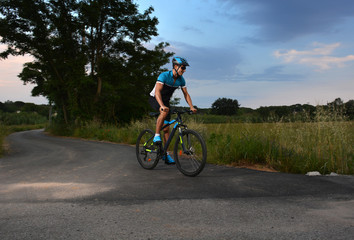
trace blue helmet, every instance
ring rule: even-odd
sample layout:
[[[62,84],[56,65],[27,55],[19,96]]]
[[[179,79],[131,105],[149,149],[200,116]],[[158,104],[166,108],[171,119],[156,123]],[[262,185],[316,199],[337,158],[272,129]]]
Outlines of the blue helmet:
[[[173,65],[179,65],[190,66],[186,59],[181,57],[177,57],[177,56],[173,58],[172,61]]]

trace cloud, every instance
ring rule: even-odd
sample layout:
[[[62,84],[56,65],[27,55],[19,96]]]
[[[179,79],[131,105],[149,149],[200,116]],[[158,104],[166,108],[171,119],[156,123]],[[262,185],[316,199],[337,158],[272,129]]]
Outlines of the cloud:
[[[354,61],[354,55],[347,55],[349,56],[341,57],[334,57],[326,56],[319,58],[306,58],[300,59],[299,63],[306,64],[315,65],[313,66],[318,66],[320,70],[326,70],[336,66],[337,67],[345,67],[345,63],[350,61]]]
[[[298,57],[307,56],[312,55],[310,56],[323,55],[327,55],[331,54],[334,50],[340,46],[340,43],[329,44],[327,45],[315,42],[313,45],[316,46],[320,46],[317,48],[315,48],[311,50],[306,51],[288,50],[275,50],[274,55],[278,58],[282,57],[285,61],[286,62],[291,62]]]
[[[242,58],[239,52],[235,48],[224,46],[226,47],[208,47],[196,46],[184,43],[178,42],[170,42],[171,46],[166,50],[170,51],[175,52],[175,55],[185,57],[188,61],[190,63],[191,67],[187,70],[186,75],[189,78],[208,80],[209,79],[217,79],[221,81],[227,80],[235,75],[236,68],[238,64],[242,62]]]
[[[341,0],[337,1],[329,0],[276,0],[219,0],[224,8],[225,14],[234,19],[256,27],[257,34],[251,38],[255,41],[261,41],[265,42],[274,41],[286,42],[299,37],[316,33],[326,33],[335,31],[336,26],[349,18],[353,18],[354,6],[354,1],[350,0]]]
[[[203,31],[198,28],[191,26],[184,26],[183,29],[183,31],[187,31],[198,34],[203,34]]]
[[[285,66],[271,66],[273,67],[266,68],[263,73],[248,74],[248,75],[239,74],[240,76],[236,79],[243,81],[248,81],[267,82],[282,82],[299,81],[304,80],[305,76],[301,74],[294,74],[284,73],[284,70]]]
[[[288,50],[276,50],[273,55],[277,58],[281,58],[286,63],[292,63],[308,65],[316,67],[316,70],[326,70],[330,69],[334,67],[345,67],[346,62],[354,61],[354,55],[350,55],[339,57],[330,56],[333,52],[335,50],[342,45],[339,43],[327,44],[318,43],[314,43],[314,46],[318,46],[311,50],[303,51],[299,51],[294,49]]]

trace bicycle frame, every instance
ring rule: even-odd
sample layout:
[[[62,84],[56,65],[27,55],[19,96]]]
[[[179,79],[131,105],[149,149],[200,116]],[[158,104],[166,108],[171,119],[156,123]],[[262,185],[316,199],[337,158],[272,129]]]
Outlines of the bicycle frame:
[[[187,128],[185,127],[187,126],[183,125],[183,122],[181,118],[180,113],[177,113],[177,118],[170,121],[166,123],[165,124],[162,128],[161,130],[165,129],[166,128],[175,123],[167,141],[164,146],[163,151],[164,149],[164,153],[166,153],[169,146],[178,128],[179,130],[179,137],[182,144],[182,147],[185,152],[185,148],[184,145],[182,141],[182,135],[181,137],[182,132],[181,127]]]
[[[185,124],[184,126],[181,116],[182,113],[177,112],[177,118],[170,121],[164,124],[161,130],[162,130],[168,127],[173,124],[174,124],[173,128],[170,134],[168,139],[163,148],[162,156],[164,154],[166,154],[168,148],[177,130],[178,128],[179,130],[179,136],[182,146],[183,151],[186,152],[187,152],[184,144],[182,140],[182,132],[181,127],[185,128],[186,130],[187,126]],[[150,151],[152,150],[147,150]]]

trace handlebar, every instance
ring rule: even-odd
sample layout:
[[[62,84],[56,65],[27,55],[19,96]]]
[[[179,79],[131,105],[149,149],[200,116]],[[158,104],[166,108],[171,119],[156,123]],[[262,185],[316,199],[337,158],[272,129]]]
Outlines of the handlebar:
[[[180,110],[176,109],[172,109],[171,112],[171,114],[176,114],[180,115],[185,113],[189,113],[187,114],[191,115],[193,114],[193,111],[184,109]],[[158,112],[150,112],[149,115],[155,117],[157,117],[161,114]]]
[[[180,114],[189,113],[187,114],[192,115],[193,113],[193,111],[189,110],[181,109],[183,110],[174,109],[170,112],[173,114]]]

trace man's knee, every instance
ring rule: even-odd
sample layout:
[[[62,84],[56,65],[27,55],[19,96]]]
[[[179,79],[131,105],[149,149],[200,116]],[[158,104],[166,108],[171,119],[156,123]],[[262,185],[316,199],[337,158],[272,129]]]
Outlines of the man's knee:
[[[168,115],[169,111],[161,111],[160,114],[165,120]]]

